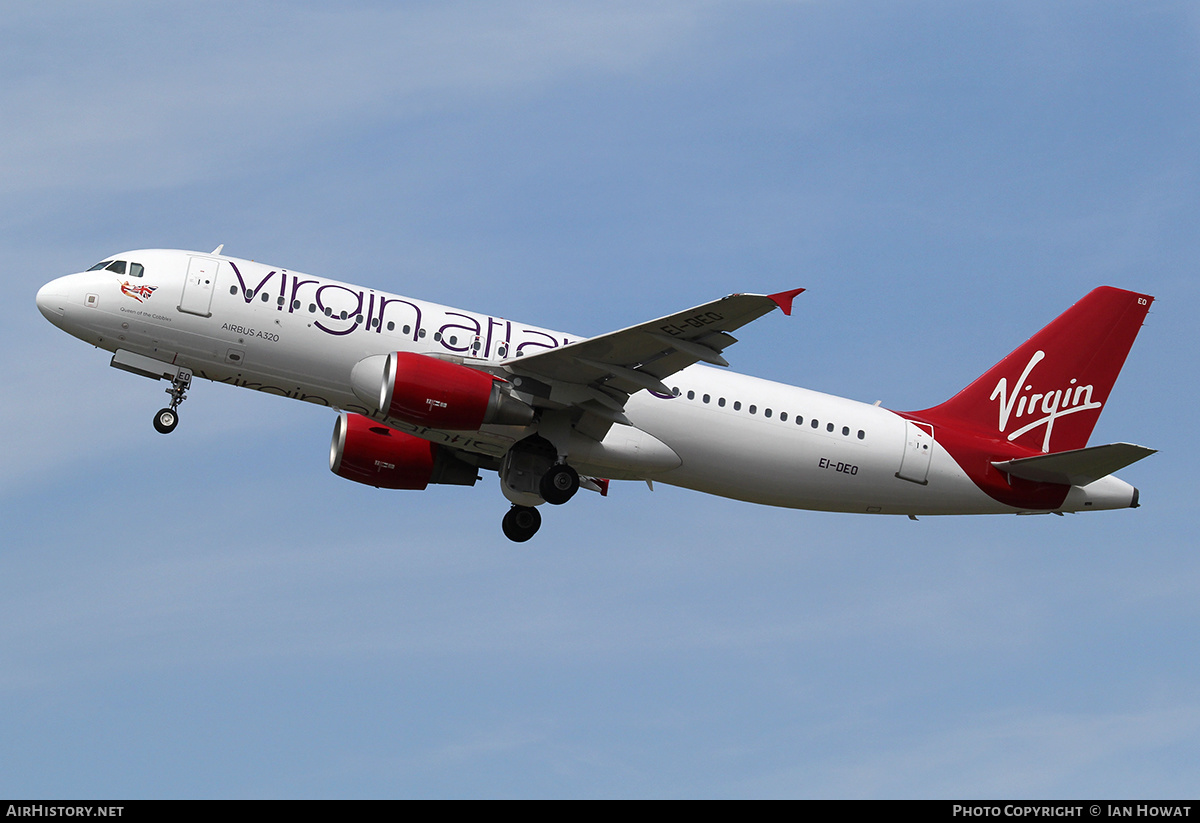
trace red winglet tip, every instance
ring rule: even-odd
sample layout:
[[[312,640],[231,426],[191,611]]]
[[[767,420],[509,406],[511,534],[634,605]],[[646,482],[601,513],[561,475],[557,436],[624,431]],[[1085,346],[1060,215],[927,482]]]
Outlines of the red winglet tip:
[[[792,309],[792,303],[794,298],[805,290],[804,288],[799,288],[768,295],[768,297],[780,307],[785,315],[790,316]]]

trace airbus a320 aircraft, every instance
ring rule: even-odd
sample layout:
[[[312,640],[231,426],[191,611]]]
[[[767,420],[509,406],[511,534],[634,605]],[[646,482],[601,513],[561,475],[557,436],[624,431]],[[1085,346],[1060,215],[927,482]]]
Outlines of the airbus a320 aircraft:
[[[788,315],[799,289],[768,295],[738,294],[597,337],[584,338],[222,255],[222,246],[210,253],[143,249],[108,257],[84,272],[57,278],[40,289],[35,300],[44,317],[63,330],[112,354],[111,366],[169,383],[170,404],[154,416],[156,430],[169,433],[194,376],[338,409],[330,456],[331,471],[349,480],[386,489],[424,489],[429,484],[474,485],[482,471],[495,471],[511,508],[503,519],[503,532],[515,542],[531,539],[541,524],[538,505],[567,503],[580,487],[607,495],[610,479],[655,481],[766,505],[827,511],[917,515],[1074,512],[1138,506],[1139,491],[1111,474],[1154,451],[1127,442],[1087,447],[1087,441],[1152,302],[1152,297],[1109,287],[1098,287],[950,400],[922,411],[901,412],[729,372],[722,352],[737,341],[730,333],[778,308]]]

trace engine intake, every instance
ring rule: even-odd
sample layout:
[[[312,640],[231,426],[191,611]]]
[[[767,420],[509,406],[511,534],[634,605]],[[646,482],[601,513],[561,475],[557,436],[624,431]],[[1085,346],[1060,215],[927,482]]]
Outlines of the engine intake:
[[[452,452],[429,441],[390,428],[361,415],[343,412],[335,423],[330,452],[330,469],[339,476],[366,485],[390,489],[423,490],[430,484],[474,485],[478,478],[476,467],[456,458]]]

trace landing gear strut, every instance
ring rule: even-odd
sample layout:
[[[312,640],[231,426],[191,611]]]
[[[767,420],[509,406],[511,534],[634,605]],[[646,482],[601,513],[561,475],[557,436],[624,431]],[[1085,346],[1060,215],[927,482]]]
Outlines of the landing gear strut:
[[[172,380],[171,387],[165,390],[171,397],[170,406],[159,410],[154,416],[154,427],[160,434],[167,434],[173,431],[178,423],[177,407],[184,400],[192,378],[192,372],[187,369],[181,369]]]
[[[506,537],[515,542],[524,542],[533,537],[540,527],[541,523],[541,516],[536,508],[514,505],[504,517],[502,521],[502,528]]]

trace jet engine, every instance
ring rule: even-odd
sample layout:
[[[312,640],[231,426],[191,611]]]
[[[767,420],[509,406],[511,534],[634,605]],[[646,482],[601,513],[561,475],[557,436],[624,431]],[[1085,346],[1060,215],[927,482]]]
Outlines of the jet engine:
[[[418,425],[447,430],[478,430],[483,424],[526,425],[532,421],[535,411],[506,391],[504,382],[482,371],[424,355],[404,352],[394,352],[386,356],[378,355],[366,358],[354,367],[352,382],[356,395],[369,402],[376,402],[379,409],[388,415]]]
[[[456,458],[451,451],[423,439],[390,428],[361,415],[342,412],[335,425],[330,452],[330,468],[335,474],[346,479],[380,488],[422,490],[429,484],[473,485],[478,478],[476,467]]]

